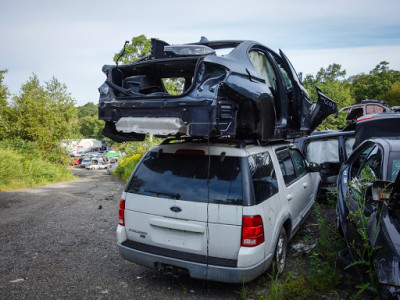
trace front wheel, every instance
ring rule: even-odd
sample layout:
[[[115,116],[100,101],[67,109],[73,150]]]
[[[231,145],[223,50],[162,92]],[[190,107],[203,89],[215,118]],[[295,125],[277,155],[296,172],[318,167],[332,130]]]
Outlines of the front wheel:
[[[282,273],[285,267],[286,259],[286,255],[288,243],[286,231],[284,227],[282,227],[278,238],[276,247],[275,249],[274,262],[276,266],[277,271],[279,274]]]

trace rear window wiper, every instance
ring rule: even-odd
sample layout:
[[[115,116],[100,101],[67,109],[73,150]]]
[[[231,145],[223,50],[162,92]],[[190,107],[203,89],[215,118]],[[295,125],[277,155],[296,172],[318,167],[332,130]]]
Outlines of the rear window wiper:
[[[160,192],[156,191],[144,190],[143,193],[150,193],[158,195],[156,196],[163,195],[168,196],[172,198],[173,199],[179,200],[181,197],[182,196],[178,193],[176,194],[172,193]]]

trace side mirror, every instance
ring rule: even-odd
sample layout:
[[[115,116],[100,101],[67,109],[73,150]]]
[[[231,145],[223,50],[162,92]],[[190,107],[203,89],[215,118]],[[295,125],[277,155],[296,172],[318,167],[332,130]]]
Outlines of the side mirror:
[[[314,162],[310,162],[308,165],[308,171],[311,172],[320,172],[321,168],[319,164]]]

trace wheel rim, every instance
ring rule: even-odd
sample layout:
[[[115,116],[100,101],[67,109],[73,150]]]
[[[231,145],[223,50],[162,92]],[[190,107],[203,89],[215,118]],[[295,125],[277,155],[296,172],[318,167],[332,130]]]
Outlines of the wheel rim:
[[[278,272],[281,273],[283,270],[285,266],[286,254],[287,243],[286,236],[285,234],[280,234],[277,244],[276,252],[275,257],[276,255],[276,263]]]

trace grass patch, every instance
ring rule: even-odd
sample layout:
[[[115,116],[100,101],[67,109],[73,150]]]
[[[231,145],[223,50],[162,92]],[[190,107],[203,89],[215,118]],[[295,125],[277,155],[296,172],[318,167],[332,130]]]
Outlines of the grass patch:
[[[37,186],[43,185],[56,182],[71,180],[74,178],[70,170],[66,166],[54,164],[43,159],[39,156],[33,155],[26,155],[10,148],[0,148],[0,191],[5,191]]]
[[[308,299],[313,298],[317,299],[324,295],[328,294],[334,297],[338,297],[335,290],[343,288],[343,276],[336,271],[336,253],[341,249],[345,247],[345,242],[336,231],[335,224],[326,218],[326,214],[320,212],[321,208],[316,203],[311,217],[314,223],[318,226],[319,236],[316,246],[312,252],[308,254],[304,254],[297,259],[295,269],[285,273],[278,277],[276,273],[268,274],[258,280],[258,284],[263,288],[251,289],[245,285],[237,292],[242,299],[256,299],[267,300],[290,299]],[[307,243],[311,239],[309,234],[304,227],[297,233],[296,238]],[[328,209],[334,209],[332,206]],[[324,206],[326,210],[326,204]]]

